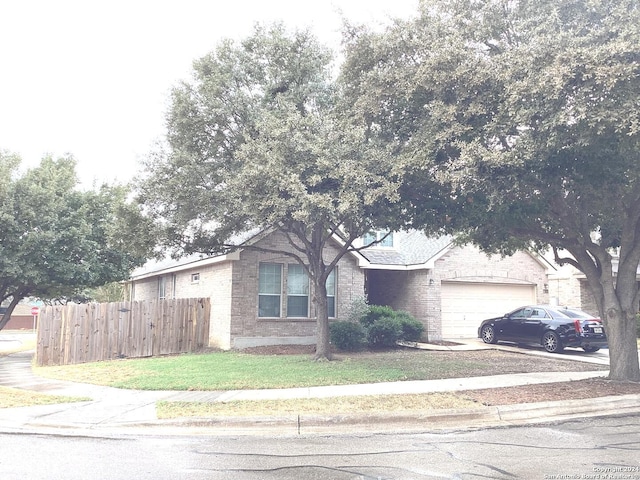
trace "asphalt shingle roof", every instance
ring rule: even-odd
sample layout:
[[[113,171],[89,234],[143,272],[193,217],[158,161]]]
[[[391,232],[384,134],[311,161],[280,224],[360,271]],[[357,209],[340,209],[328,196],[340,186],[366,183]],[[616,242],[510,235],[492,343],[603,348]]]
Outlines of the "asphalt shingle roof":
[[[373,265],[401,266],[410,265],[420,265],[426,263],[452,243],[453,237],[449,236],[429,237],[419,231],[393,232],[393,247],[374,246],[361,250],[360,254],[364,257]],[[161,272],[170,268],[181,267],[188,268],[189,264],[208,259],[216,258],[219,254],[210,256],[197,254],[184,257],[180,259],[166,258],[162,260],[150,261],[132,273],[132,278]]]
[[[365,249],[360,252],[371,264],[384,265],[418,265],[426,263],[452,243],[453,237],[445,235],[438,237],[429,237],[419,231],[412,231],[406,232],[402,231],[393,233],[393,247],[378,247],[376,246]]]

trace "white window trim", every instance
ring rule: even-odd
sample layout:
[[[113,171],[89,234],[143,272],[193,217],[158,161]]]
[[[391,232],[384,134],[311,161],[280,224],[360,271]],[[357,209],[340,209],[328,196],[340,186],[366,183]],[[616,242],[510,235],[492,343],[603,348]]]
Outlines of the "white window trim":
[[[166,277],[161,275],[158,279],[158,298],[162,300],[167,298],[166,297]]]
[[[390,232],[387,230],[375,230],[369,232],[361,237],[362,246],[371,245],[367,248],[373,248],[390,249],[394,248],[394,232]],[[392,245],[385,245],[382,243],[374,243],[370,245],[371,242],[367,239],[367,236],[375,237],[375,240],[379,242],[386,236],[387,236],[384,241],[390,241]]]
[[[282,318],[283,313],[284,279],[284,266],[282,263],[272,262],[259,262],[258,267],[258,292],[257,317],[260,319],[278,319]],[[280,281],[279,294],[272,294],[260,293],[260,287],[259,283],[260,275],[260,265],[278,265],[280,268]],[[270,296],[275,297],[276,295],[279,299],[279,316],[260,316],[260,296]]]
[[[285,303],[287,307],[286,318],[292,319],[310,318],[310,296],[311,298],[310,280],[309,276],[304,267],[297,264],[287,264],[287,273],[286,277],[288,283],[289,275],[289,270],[292,265],[299,266],[301,267],[307,279],[307,294],[291,294],[287,291],[283,291],[283,295],[287,298]],[[289,297],[306,297],[307,299],[306,316],[293,316],[289,315]]]
[[[333,319],[337,318],[337,292],[338,288],[337,287],[338,274],[337,271],[339,267],[335,266],[331,273],[334,277],[334,284],[333,295],[329,295],[329,291],[327,289],[327,310],[328,308],[328,299],[332,297],[333,298],[334,308],[333,316],[328,312],[329,318]]]

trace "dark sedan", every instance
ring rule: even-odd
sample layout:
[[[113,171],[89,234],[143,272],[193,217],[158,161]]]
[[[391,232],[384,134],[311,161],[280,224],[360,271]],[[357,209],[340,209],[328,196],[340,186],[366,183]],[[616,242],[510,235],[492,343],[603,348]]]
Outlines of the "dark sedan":
[[[586,352],[594,352],[607,345],[607,340],[602,323],[599,319],[579,310],[559,307],[541,306],[525,306],[517,309],[500,317],[484,320],[478,330],[478,336],[486,343],[492,344],[501,341],[512,342],[522,344],[533,344],[542,345],[546,351],[553,353],[561,352],[566,347],[581,347]]]

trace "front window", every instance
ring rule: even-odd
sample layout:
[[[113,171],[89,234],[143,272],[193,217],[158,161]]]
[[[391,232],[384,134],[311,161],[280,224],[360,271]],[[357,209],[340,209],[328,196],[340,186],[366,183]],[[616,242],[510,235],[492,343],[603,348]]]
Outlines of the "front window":
[[[393,233],[389,232],[378,232],[380,241],[379,245],[385,247],[393,247]]]
[[[372,231],[365,234],[362,238],[362,242],[363,246],[386,247],[393,247],[393,233],[388,231],[381,231]]]
[[[327,294],[328,317],[332,318],[336,317],[336,269],[334,268],[329,275],[326,282]]]
[[[291,264],[259,263],[258,314],[259,318],[310,318],[310,280],[306,269],[300,264]],[[326,282],[327,290],[328,316],[334,319],[336,314],[336,270],[334,269],[329,275]]]
[[[375,232],[367,232],[363,237],[363,245],[369,245],[373,243],[377,240],[377,236]]]
[[[166,297],[166,277],[162,276],[158,278],[158,298],[161,299],[165,299]]]
[[[261,263],[259,266],[259,317],[280,317],[281,313],[282,272],[282,264],[277,264]]]
[[[293,264],[288,265],[287,282],[287,317],[308,317],[309,307],[309,279],[306,271],[301,265]]]

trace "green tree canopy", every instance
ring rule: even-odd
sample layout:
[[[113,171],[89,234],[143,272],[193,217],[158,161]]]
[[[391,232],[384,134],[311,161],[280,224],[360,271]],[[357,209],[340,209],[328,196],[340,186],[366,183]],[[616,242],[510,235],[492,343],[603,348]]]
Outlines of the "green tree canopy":
[[[8,310],[0,321],[0,330],[7,322],[16,304],[25,297],[38,297],[44,300],[75,296],[84,289],[127,278],[133,268],[140,266],[151,253],[154,241],[150,224],[144,220],[137,206],[127,200],[128,190],[121,186],[103,186],[96,191],[80,191],[76,187],[75,161],[71,158],[45,158],[38,167],[32,168],[21,174],[17,171],[21,160],[16,156],[0,151],[0,167],[3,174],[0,186],[0,302],[8,303]]]
[[[318,317],[317,358],[329,357],[329,339],[325,281],[336,263],[352,247],[353,241],[375,226],[385,227],[397,217],[391,214],[399,179],[384,151],[367,141],[365,129],[352,126],[341,108],[341,92],[333,80],[331,52],[306,31],[288,32],[281,24],[268,27],[257,27],[253,35],[241,42],[224,41],[215,51],[195,62],[193,79],[174,88],[168,119],[167,146],[150,157],[146,166],[149,173],[140,183],[141,198],[152,214],[166,229],[166,245],[179,254],[185,252],[215,253],[239,246],[231,240],[236,235],[256,229],[276,229],[286,233],[293,249],[277,252],[293,257],[306,268],[315,289],[314,300]],[[336,256],[327,259],[325,246],[335,234],[342,238],[342,247]]]
[[[343,74],[352,102],[352,108],[377,135],[394,146],[397,157],[411,170],[414,185],[433,178],[448,189],[455,206],[450,207],[444,224],[490,252],[510,253],[521,248],[552,249],[558,262],[572,264],[584,273],[607,329],[611,358],[611,379],[640,380],[635,332],[635,317],[639,302],[637,275],[640,253],[640,8],[637,0],[435,0],[422,2],[418,17],[398,24],[381,34],[354,29],[349,40],[349,53]],[[415,224],[424,224],[421,196],[404,195]]]

